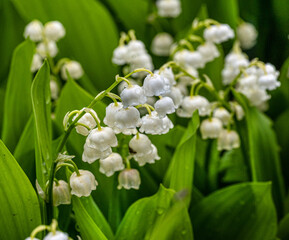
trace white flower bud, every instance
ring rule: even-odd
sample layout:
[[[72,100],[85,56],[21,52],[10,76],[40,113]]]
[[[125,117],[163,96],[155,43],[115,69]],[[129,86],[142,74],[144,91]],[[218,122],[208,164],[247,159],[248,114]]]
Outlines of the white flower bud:
[[[104,174],[108,177],[112,176],[115,173],[113,172],[119,171],[124,169],[124,166],[122,158],[118,153],[111,153],[107,158],[103,159],[100,160],[100,167],[99,171]]]
[[[224,126],[228,125],[228,123],[229,123],[231,119],[231,115],[230,114],[225,108],[221,107],[220,108],[216,108],[213,113],[213,116],[216,118],[220,119],[222,122]]]
[[[243,119],[245,115],[245,113],[242,107],[236,102],[230,102],[230,105],[231,107],[234,111],[236,115],[237,120],[239,120],[239,121]]]
[[[81,110],[82,111],[86,111],[86,112],[77,122],[85,125],[90,128],[88,130],[86,127],[79,125],[76,126],[76,132],[84,136],[86,136],[88,135],[90,130],[96,127],[97,124],[95,118],[100,122],[100,118],[99,120],[97,113],[94,110],[89,108],[86,108]],[[80,114],[76,114],[73,118],[72,120],[74,121],[79,115]],[[92,115],[93,113],[94,117]]]
[[[198,110],[200,116],[204,116],[209,115],[211,110],[211,106],[209,102],[206,98],[203,97],[198,95],[199,96],[188,96],[184,98],[180,108],[177,110],[177,114],[182,117],[188,117],[186,118],[192,117],[193,114],[195,110]]]
[[[205,65],[205,60],[201,54],[200,52],[196,51],[192,52],[189,52],[188,56],[187,54],[187,59],[186,59],[188,66],[186,67],[190,67],[198,69],[199,68],[203,68]]]
[[[147,99],[144,92],[143,88],[137,85],[129,85],[121,92],[120,96],[122,100],[123,106],[125,108],[129,107],[130,106],[135,106],[146,103]]]
[[[239,136],[237,132],[233,130],[229,130],[223,129],[225,130],[222,130],[218,138],[218,147],[217,147],[219,151],[224,150],[230,150],[241,147],[240,146],[240,140]]]
[[[69,240],[69,238],[68,234],[63,232],[57,231],[55,233],[51,232],[46,235],[43,240]]]
[[[146,96],[158,96],[163,95],[170,92],[170,85],[169,80],[158,74],[154,74],[153,76],[149,75],[144,79],[143,86]]]
[[[127,63],[127,58],[128,50],[127,46],[118,46],[118,47],[114,49],[113,53],[112,62],[117,65],[123,65]]]
[[[71,78],[76,79],[78,79],[82,77],[84,73],[83,70],[83,69],[80,63],[76,61],[71,60],[63,64],[63,66],[61,68],[61,77],[65,80],[69,79],[66,72],[67,70]]]
[[[156,102],[154,106],[156,111],[161,118],[165,117],[168,114],[174,113],[175,111],[175,106],[173,100],[169,97],[163,97]]]
[[[181,11],[181,5],[180,0],[157,0],[156,4],[158,11],[158,15],[162,17],[170,17],[175,18],[180,15]]]
[[[127,107],[129,108],[122,108],[117,111],[115,115],[114,129],[116,133],[118,133],[123,132],[121,133],[128,135],[137,133],[136,132],[136,127],[138,127],[139,126],[141,122],[140,118],[140,114],[138,110],[136,108],[132,107]]]
[[[58,52],[58,48],[55,42],[53,41],[49,41],[47,44],[43,42],[42,42],[38,44],[36,49],[38,54],[43,58],[46,58],[48,55],[53,58],[54,57],[56,56]]]
[[[45,37],[49,40],[53,41],[57,41],[65,36],[66,32],[65,29],[62,24],[58,21],[49,21],[51,22],[47,22],[44,26],[44,31]]]
[[[91,147],[101,151],[104,151],[111,147],[116,147],[118,143],[114,132],[113,129],[112,129],[108,127],[103,127],[100,129],[93,129],[89,134],[86,140],[86,142],[87,146]]]
[[[280,87],[281,83],[277,81],[277,77],[274,75],[272,74],[262,75],[258,80],[258,83],[261,89],[269,90],[273,90],[277,88],[278,87]]]
[[[151,145],[152,145],[151,141],[150,140],[146,135],[142,134],[138,133],[140,134],[134,136],[130,141],[129,143],[129,147],[133,150],[133,152],[139,155],[144,155],[152,151],[153,150]]]
[[[122,171],[121,171],[118,177],[119,185],[118,184],[118,189],[124,188],[127,189],[139,189],[139,188],[141,181],[140,176],[138,170],[134,169],[126,169]]]
[[[134,159],[138,162],[139,166],[143,166],[147,163],[153,164],[154,162],[155,164],[155,160],[160,160],[160,157],[158,156],[157,149],[155,146],[156,145],[151,144],[151,149],[153,149],[145,154],[138,154],[138,153],[134,155]]]
[[[143,42],[139,40],[132,40],[128,43],[127,47],[129,52],[134,53],[141,53],[146,52],[145,46]]]
[[[39,196],[43,199],[47,198],[46,197],[46,196],[45,192],[44,192],[39,184],[37,179],[36,178],[36,182],[35,186],[36,184],[36,189]]]
[[[152,114],[148,114],[143,117],[142,118],[142,122],[140,130],[140,132],[143,132],[147,134],[157,135],[166,134],[172,127],[173,129],[173,124],[167,116],[163,118],[159,118],[159,117],[156,111],[154,111],[150,113]]]
[[[204,62],[209,62],[220,56],[220,54],[217,48],[214,43],[208,42],[203,43],[205,44],[200,45],[197,49],[197,50],[202,56]]]
[[[237,27],[237,36],[240,43],[241,48],[245,49],[249,49],[253,47],[256,43],[256,38],[257,40],[258,33],[256,29],[253,24],[245,22],[244,22]]]
[[[207,39],[205,40],[210,42],[217,43],[218,44],[228,40],[234,38],[234,32],[230,27],[229,25],[225,24],[222,24],[218,25],[213,25],[209,27],[204,30],[204,38]]]
[[[173,101],[176,109],[177,108],[180,106],[180,105],[183,99],[183,95],[180,89],[176,87],[172,87],[170,93],[165,94],[165,96],[170,97]]]
[[[128,83],[125,81],[123,81],[118,85],[117,90],[119,94],[126,88],[128,87]],[[138,82],[132,79],[129,79],[130,83],[133,85],[139,85]]]
[[[77,172],[73,172],[70,178],[70,182],[71,192],[72,195],[76,195],[77,197],[81,197],[83,196],[88,197],[91,193],[91,191],[96,189],[96,187],[98,184],[94,176],[90,171],[84,170],[79,170],[80,175],[79,176],[75,173]]]
[[[57,83],[54,79],[51,79],[50,82],[50,86],[51,98],[54,100],[58,99],[59,93],[59,87]]]
[[[62,180],[59,180],[58,183],[54,182],[53,185],[53,204],[54,206],[58,206],[62,204],[70,204],[71,202],[71,197],[70,190],[68,185],[69,184]]]
[[[156,35],[152,41],[151,47],[151,51],[157,56],[169,56],[170,54],[170,50],[171,46],[173,43],[173,38],[170,34],[163,32],[164,33],[159,33]]]
[[[111,154],[112,152],[111,146],[105,150],[101,150],[89,147],[87,144],[84,144],[84,150],[82,156],[82,157],[83,162],[88,162],[90,164],[96,161],[96,160],[105,158]]]
[[[165,68],[160,74],[159,71],[160,70],[155,71],[155,74],[159,74],[162,76],[169,81],[170,85],[172,86],[176,84],[174,73],[173,74],[172,68]]]
[[[122,103],[118,102],[117,105],[114,103],[109,104],[106,108],[106,114],[104,119],[103,120],[104,123],[110,127],[113,128],[115,127],[116,116],[115,118],[117,112],[123,107]]]
[[[42,39],[43,26],[41,22],[37,20],[35,20],[31,22],[25,27],[24,33],[24,37],[27,38],[29,37],[32,41],[37,42],[37,41],[41,41]]]
[[[30,69],[31,72],[35,72],[35,71],[39,70],[43,63],[43,61],[40,55],[36,53],[33,56],[33,57]]]
[[[200,129],[202,136],[203,139],[207,139],[209,138],[213,139],[218,137],[221,132],[223,128],[223,125],[221,121],[217,118],[210,118],[212,119],[207,119],[203,120],[200,126]]]

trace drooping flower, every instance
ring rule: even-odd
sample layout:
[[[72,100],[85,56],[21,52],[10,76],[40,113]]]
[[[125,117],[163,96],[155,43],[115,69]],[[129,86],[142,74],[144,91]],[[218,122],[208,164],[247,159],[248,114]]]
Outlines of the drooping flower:
[[[119,185],[118,184],[118,189],[124,188],[127,189],[139,189],[139,188],[141,181],[140,176],[138,170],[134,169],[123,169],[125,170],[121,171],[118,177]]]
[[[122,158],[119,153],[112,153],[107,157],[105,158],[100,160],[100,172],[104,174],[108,177],[112,176],[115,173],[113,172],[119,171],[124,169],[124,166]]]
[[[79,170],[80,175],[78,176],[76,172],[73,172],[70,178],[71,195],[77,195],[75,196],[80,197],[84,196],[86,197],[90,195],[92,190],[95,190],[97,185],[98,185],[97,181],[96,181],[94,176],[90,171],[84,170]]]
[[[221,121],[217,118],[210,118],[212,119],[207,119],[203,120],[201,124],[200,129],[202,136],[203,139],[205,139],[212,138],[210,139],[218,138],[223,128],[223,125]]]

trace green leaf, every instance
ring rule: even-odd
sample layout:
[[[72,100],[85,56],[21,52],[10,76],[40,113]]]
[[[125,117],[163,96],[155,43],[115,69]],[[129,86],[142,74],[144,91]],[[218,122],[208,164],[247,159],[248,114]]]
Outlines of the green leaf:
[[[196,150],[196,141],[197,137],[196,132],[199,126],[199,116],[197,111],[195,111],[191,120],[181,140],[176,149],[172,159],[164,181],[166,185],[173,189],[177,191],[185,189],[191,192],[193,184],[194,165]]]
[[[198,239],[209,240],[213,239],[218,240],[230,239],[239,240],[270,240],[275,239],[277,227],[277,218],[273,202],[271,196],[271,183],[244,183],[234,185],[215,192],[202,200],[192,209],[191,214],[195,237]]]
[[[37,18],[44,23],[53,20],[58,20],[63,24],[66,30],[66,34],[65,38],[59,41],[60,57],[67,57],[75,59],[81,63],[86,73],[93,82],[96,87],[101,90],[108,86],[113,82],[116,74],[116,69],[112,64],[111,60],[113,49],[118,45],[118,36],[115,24],[107,11],[99,1],[89,0],[82,1],[74,0],[51,0],[47,1],[29,0],[24,1],[20,0],[12,0],[19,12],[27,22]]]
[[[51,110],[50,87],[50,71],[49,66],[46,60],[38,72],[32,84],[31,92],[33,109],[35,126],[35,135],[36,157],[36,173],[37,179],[43,190],[49,175],[49,170],[51,166],[52,162],[52,151],[51,147],[52,143],[51,122]]]
[[[30,71],[30,67],[34,51],[34,45],[31,41],[27,40],[20,45],[14,50],[7,86],[5,98],[3,126],[2,138],[8,148],[13,152],[24,128],[26,123],[31,115],[32,110],[30,94],[32,75]]]
[[[0,139],[0,167],[1,171],[0,178],[0,205],[1,203],[0,213],[1,217],[0,222],[0,239],[24,239],[29,236],[32,230],[36,227],[41,224],[41,220],[37,196],[30,182],[12,155]]]
[[[188,224],[187,218],[184,222],[183,216],[186,214],[183,212],[180,214],[176,214],[177,210],[174,208],[173,197],[175,193],[173,190],[164,188],[162,185],[159,190],[154,196],[143,198],[139,200],[130,206],[125,215],[117,231],[115,240],[153,239],[151,235],[156,236],[158,232],[162,231],[161,236],[168,234],[171,237],[165,239],[171,239],[172,236],[179,236],[174,239],[192,239],[192,233],[191,224]],[[165,229],[161,227],[165,223],[169,223],[174,229]],[[186,211],[186,207],[182,207],[182,211]],[[182,229],[183,233],[179,232],[178,229]],[[171,215],[174,218],[170,218]],[[185,228],[186,232],[183,232]],[[178,210],[179,204],[177,208]],[[182,238],[178,237],[182,236]]]
[[[84,205],[81,198],[80,198],[73,196],[72,199],[73,210],[74,210],[76,221],[80,229],[82,239],[87,240],[95,239],[104,240],[108,239],[100,229],[97,224],[92,218],[90,214]]]
[[[288,214],[280,221],[278,229],[278,233],[277,235],[280,239],[284,240],[288,240],[289,238],[289,214]]]

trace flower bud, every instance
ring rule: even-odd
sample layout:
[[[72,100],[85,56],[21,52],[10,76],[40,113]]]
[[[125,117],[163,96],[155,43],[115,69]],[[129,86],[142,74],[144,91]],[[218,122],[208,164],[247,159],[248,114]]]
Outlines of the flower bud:
[[[25,27],[24,33],[24,37],[27,38],[29,37],[31,40],[35,42],[40,41],[42,40],[42,36],[43,26],[41,22],[37,20],[35,20],[31,22]]]
[[[204,38],[207,40],[205,41],[216,43],[218,44],[228,40],[234,38],[234,32],[229,25],[225,24],[222,24],[218,25],[214,25],[210,26],[204,30]]]
[[[246,22],[244,22],[237,27],[237,36],[240,43],[241,48],[244,49],[249,49],[253,47],[256,43],[258,33],[256,29],[253,24]]]
[[[237,132],[233,130],[229,130],[223,129],[225,130],[222,130],[218,138],[218,147],[217,147],[219,151],[224,150],[230,150],[241,147],[240,146],[240,140],[239,136]]]
[[[79,125],[76,126],[76,132],[84,136],[86,136],[88,135],[90,130],[96,127],[97,124],[95,118],[100,122],[100,121],[97,114],[94,110],[89,108],[84,108],[86,109],[81,109],[87,112],[78,120],[78,123],[84,124],[90,128],[88,130],[86,127]],[[80,114],[76,114],[73,118],[72,120],[74,121],[78,116]],[[93,114],[94,116],[94,117],[92,116]]]
[[[54,206],[58,206],[62,204],[70,204],[71,202],[71,197],[70,190],[68,185],[69,184],[62,180],[59,180],[58,183],[54,182],[53,185],[53,204]]]
[[[230,114],[225,108],[221,107],[220,108],[216,108],[214,111],[213,116],[216,118],[220,119],[222,122],[224,126],[228,125],[228,123],[229,123],[231,119],[231,115]]]
[[[106,108],[106,114],[104,119],[103,120],[104,123],[108,126],[112,128],[116,127],[115,126],[116,117],[116,113],[123,107],[122,103],[118,102],[116,103],[118,104],[113,103],[109,104]]]
[[[167,79],[171,87],[172,86],[176,84],[176,83],[174,74],[172,70],[172,68],[167,68],[163,69],[160,73],[159,70],[155,71],[155,74],[159,74],[165,78],[166,79]]]
[[[80,197],[84,196],[86,197],[90,195],[92,190],[95,190],[97,185],[98,185],[97,181],[96,181],[94,176],[90,171],[84,170],[79,170],[80,175],[78,176],[76,172],[73,172],[70,178],[71,195],[77,195],[75,196]]]
[[[156,4],[158,11],[158,15],[162,17],[170,17],[175,18],[180,15],[181,11],[181,5],[180,0],[157,0]]]
[[[53,58],[54,57],[56,56],[58,52],[58,48],[55,42],[54,41],[50,41],[46,43],[42,42],[38,44],[36,49],[38,54],[43,58],[46,58],[48,55]]]
[[[72,60],[67,62],[62,66],[61,71],[61,77],[65,80],[69,79],[66,72],[67,70],[71,78],[76,79],[78,79],[82,77],[84,73],[83,70],[83,69],[80,63]]]
[[[143,86],[146,96],[158,96],[163,95],[170,92],[170,85],[169,80],[158,74],[154,74],[153,76],[149,75],[144,79]]]
[[[243,119],[245,115],[245,113],[242,107],[236,102],[230,102],[230,105],[231,107],[234,111],[236,115],[237,120],[239,120],[239,121]]]
[[[40,55],[36,53],[33,56],[33,57],[30,69],[31,72],[35,72],[35,71],[39,70],[43,63],[43,61]]]
[[[84,146],[84,150],[82,156],[82,161],[90,164],[96,161],[96,160],[105,158],[111,154],[112,153],[112,149],[110,147],[105,150],[101,150],[90,147],[85,143]]]
[[[134,169],[126,169],[122,171],[121,171],[118,177],[119,185],[118,184],[118,189],[124,188],[127,189],[131,189],[131,188],[135,189],[139,189],[139,188],[141,181],[140,176],[138,170]]]
[[[157,152],[157,147],[156,149],[155,145],[151,144],[151,146],[150,146],[152,150],[144,154],[140,154],[138,153],[134,155],[134,159],[138,162],[139,166],[143,166],[147,163],[153,164],[154,162],[155,164],[155,160],[160,160],[160,158]]]
[[[65,36],[66,32],[62,24],[58,21],[49,21],[51,22],[47,22],[44,26],[44,31],[45,37],[49,40],[53,41],[57,41]]]
[[[169,56],[170,54],[170,50],[171,46],[173,43],[173,37],[169,34],[164,32],[162,33],[158,33],[154,38],[152,41],[151,50],[156,56]]]
[[[117,65],[123,65],[127,63],[128,51],[128,50],[127,46],[118,46],[118,47],[114,49],[113,54],[112,62]]]
[[[118,153],[111,153],[108,157],[100,160],[100,167],[99,171],[104,174],[108,177],[112,176],[115,173],[113,172],[119,171],[124,169],[124,166],[122,158]]]
[[[93,129],[89,134],[86,140],[86,143],[88,147],[94,148],[100,151],[104,151],[111,147],[116,147],[118,143],[114,132],[111,128],[107,127],[103,127],[99,130],[100,129]]]
[[[60,231],[56,231],[55,233],[51,232],[46,235],[43,240],[69,240],[69,238],[68,234]]]
[[[201,124],[200,129],[202,136],[203,139],[208,139],[208,138],[212,139],[217,138],[220,134],[223,128],[223,125],[221,121],[217,118],[210,118],[212,119],[207,119],[203,120]]]
[[[199,96],[188,96],[184,98],[180,108],[178,109],[177,114],[182,117],[188,117],[188,118],[192,117],[194,111],[197,110],[199,111],[199,115],[201,116],[205,116],[210,114],[211,108],[211,106],[209,102],[206,98],[203,97],[198,95]]]
[[[123,106],[125,108],[129,107],[130,106],[135,106],[146,103],[147,99],[144,92],[143,88],[137,85],[129,85],[121,92],[120,96],[122,100]]]
[[[47,198],[46,197],[46,194],[45,193],[39,184],[37,179],[36,178],[36,182],[35,186],[36,184],[36,189],[39,196],[43,199]]]
[[[152,145],[150,140],[146,135],[138,133],[140,134],[136,135],[130,140],[129,145],[129,146],[133,151],[134,152],[139,155],[143,155],[147,153],[152,151]]]
[[[173,100],[169,97],[163,97],[156,102],[154,106],[156,111],[161,118],[165,117],[167,115],[165,114],[170,114],[175,112],[175,106]]]
[[[203,59],[204,62],[209,62],[220,56],[220,54],[217,48],[214,43],[208,42],[203,43],[205,44],[200,45],[197,49],[197,50],[201,55]]]

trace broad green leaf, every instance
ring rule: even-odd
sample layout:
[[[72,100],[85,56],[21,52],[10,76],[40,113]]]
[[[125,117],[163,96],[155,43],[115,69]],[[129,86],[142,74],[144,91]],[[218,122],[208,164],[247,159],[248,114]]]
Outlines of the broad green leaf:
[[[49,175],[49,170],[51,166],[52,162],[52,151],[51,147],[52,143],[51,124],[51,110],[50,87],[50,71],[49,66],[46,60],[35,77],[35,78],[32,84],[31,92],[33,109],[35,126],[35,138],[36,160],[36,173],[37,179],[43,190]]]
[[[177,191],[185,189],[191,192],[192,188],[194,171],[194,165],[196,150],[196,141],[197,137],[196,132],[198,128],[199,124],[199,118],[198,113],[199,112],[195,111],[191,120],[181,140],[176,149],[172,159],[164,181],[166,185],[173,189]]]
[[[98,90],[102,90],[114,81],[114,77],[116,74],[116,69],[112,64],[111,60],[113,49],[118,45],[118,36],[115,25],[108,12],[99,1],[89,0],[84,1],[72,0],[51,0],[47,1],[29,0],[24,1],[20,0],[12,0],[19,12],[27,22],[35,19],[39,19],[44,23],[53,20],[58,20],[63,24],[66,30],[66,34],[65,38],[59,41],[59,46],[60,52],[59,57],[67,57],[75,59],[81,63],[86,73]]]
[[[26,123],[31,115],[32,110],[30,92],[31,87],[32,75],[30,71],[30,68],[34,51],[34,45],[31,41],[27,40],[16,48],[14,52],[9,75],[5,97],[4,113],[3,126],[2,138],[8,148],[13,152],[24,128]]]
[[[192,239],[192,232],[191,225],[187,221],[183,221],[184,212],[175,216],[175,213],[173,199],[175,193],[173,190],[164,188],[162,185],[159,190],[154,196],[143,198],[139,200],[130,206],[125,215],[117,231],[115,240],[120,240],[151,239],[151,233],[156,234],[156,232],[162,231],[164,235],[168,232],[171,233],[170,237],[175,236],[183,236],[183,238],[174,238],[177,239]],[[160,228],[163,224],[168,222],[173,226],[174,224],[174,229],[168,229]],[[186,230],[186,232],[182,234],[178,231],[179,229]],[[184,207],[181,209],[186,212],[186,208]],[[171,215],[174,215],[174,218],[170,218]],[[175,230],[175,234],[171,232],[169,232]],[[155,228],[158,226],[156,230]]]
[[[83,211],[84,208],[85,210],[94,222],[102,232],[107,238],[108,239],[113,239],[113,233],[110,227],[102,213],[99,209],[98,207],[91,196],[87,197],[77,198],[73,200],[73,203],[77,202],[77,204],[74,204],[73,207],[74,211],[82,211]],[[76,210],[76,208],[80,208],[78,209]]]
[[[275,133],[272,128],[272,123],[270,119],[254,107],[249,107],[246,99],[234,91],[234,95],[241,104],[245,112],[246,123],[240,125],[239,130],[241,130],[241,134],[243,139],[242,146],[247,153],[249,158],[249,164],[251,172],[252,181],[272,181],[272,188],[273,196],[277,209],[278,214],[281,216],[283,212],[283,204],[285,192],[284,191],[284,184],[280,164],[280,159],[278,154],[279,150]]]
[[[278,233],[277,235],[280,239],[284,240],[288,240],[289,238],[289,214],[288,214],[280,221],[278,229]]]
[[[104,240],[108,239],[100,229],[96,223],[92,218],[90,214],[79,197],[73,196],[72,199],[73,210],[74,210],[76,221],[79,227],[82,239],[87,240],[95,239]]]
[[[242,184],[237,184],[217,191],[200,201],[200,203],[194,206],[191,212],[192,221],[194,228],[194,232],[196,239],[211,240],[211,239],[220,240],[228,239],[241,240],[271,240],[275,238],[277,229],[277,216],[271,196],[271,183],[244,183]]]
[[[41,224],[41,218],[37,196],[32,186],[27,177],[12,155],[0,139],[0,167],[1,171],[0,178],[0,202],[1,206],[0,211],[1,218],[0,219],[0,239],[24,239],[29,236],[32,230],[36,227]]]
[[[13,154],[18,163],[26,174],[32,183],[36,182],[35,181],[35,150],[34,129],[34,119],[32,114],[26,125],[18,143]]]

